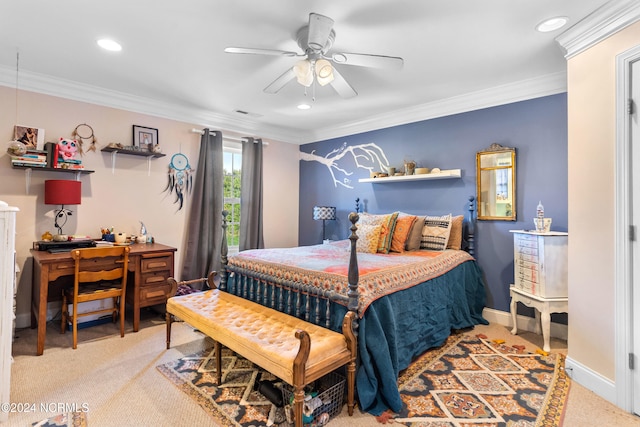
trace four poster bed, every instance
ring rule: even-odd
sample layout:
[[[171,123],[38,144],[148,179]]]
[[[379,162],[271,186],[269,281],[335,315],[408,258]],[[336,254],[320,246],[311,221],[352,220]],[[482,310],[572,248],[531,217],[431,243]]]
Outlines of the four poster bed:
[[[439,250],[416,250],[382,253],[370,253],[346,240],[317,245],[293,248],[246,250],[228,257],[227,240],[223,236],[220,289],[241,297],[339,332],[342,320],[347,311],[356,311],[358,315],[356,323],[358,362],[356,377],[357,397],[362,410],[377,415],[388,409],[398,413],[403,406],[397,386],[398,375],[416,357],[428,349],[441,345],[453,330],[489,323],[481,316],[485,301],[485,287],[480,269],[472,255],[474,250],[474,215],[473,198],[471,196],[467,215],[463,243],[453,249]],[[361,217],[377,217],[366,214],[351,213],[352,242],[355,235],[361,240],[369,230]],[[411,228],[428,224],[419,216]],[[222,224],[226,231],[226,213]],[[387,236],[391,240],[392,227]]]

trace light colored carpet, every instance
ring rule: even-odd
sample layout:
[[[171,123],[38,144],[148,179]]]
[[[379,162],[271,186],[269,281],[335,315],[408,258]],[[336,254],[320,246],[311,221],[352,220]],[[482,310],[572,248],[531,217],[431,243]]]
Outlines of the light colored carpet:
[[[11,380],[11,401],[35,405],[35,410],[9,414],[8,426],[23,427],[57,414],[45,412],[69,405],[88,408],[87,418],[89,427],[124,425],[131,426],[208,426],[215,425],[210,417],[192,400],[165,379],[156,366],[206,348],[211,343],[184,323],[174,323],[171,349],[165,350],[165,325],[163,319],[152,311],[144,311],[140,331],[133,333],[129,322],[124,339],[120,338],[116,326],[111,324],[97,326],[79,331],[78,350],[71,350],[71,333],[59,335],[59,324],[55,322],[48,325],[46,348],[43,356],[35,356],[36,342],[36,329],[19,329],[13,347],[14,361]],[[640,426],[640,418],[624,412],[573,382],[566,409],[564,426]],[[542,343],[542,337],[527,332],[513,337],[504,325],[477,326],[476,331],[494,339],[504,339],[510,344],[524,345],[527,351],[535,351]],[[346,409],[330,423],[334,427],[372,426],[380,427],[375,418],[356,409],[354,417],[348,417]],[[566,353],[566,342],[551,340],[551,350]]]

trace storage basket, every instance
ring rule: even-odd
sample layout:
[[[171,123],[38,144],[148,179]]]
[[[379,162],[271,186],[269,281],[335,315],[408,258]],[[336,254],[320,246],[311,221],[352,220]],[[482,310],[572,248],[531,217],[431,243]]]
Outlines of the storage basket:
[[[332,371],[309,386],[305,387],[305,397],[312,396],[311,401],[305,401],[307,408],[315,408],[311,415],[305,415],[304,424],[311,424],[319,426],[323,425],[336,416],[340,414],[344,404],[345,388],[346,381],[344,377]],[[285,383],[282,388],[284,403],[292,406],[294,396],[293,389],[294,388]],[[320,400],[315,400],[314,397]]]

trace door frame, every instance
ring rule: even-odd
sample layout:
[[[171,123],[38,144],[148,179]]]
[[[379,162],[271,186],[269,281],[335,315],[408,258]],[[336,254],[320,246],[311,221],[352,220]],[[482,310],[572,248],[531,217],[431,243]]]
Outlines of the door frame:
[[[631,64],[640,60],[640,45],[618,55],[616,59],[616,147],[615,170],[615,323],[615,373],[616,405],[628,412],[633,412],[633,379],[634,371],[629,366],[629,354],[633,352],[633,330],[632,326],[633,316],[633,260],[632,243],[629,237],[630,228],[632,224],[631,199],[631,183],[630,146],[631,131],[628,113],[628,100],[631,94]],[[635,362],[636,366],[635,375],[640,375],[640,361],[636,353]],[[640,238],[637,234],[636,239]]]

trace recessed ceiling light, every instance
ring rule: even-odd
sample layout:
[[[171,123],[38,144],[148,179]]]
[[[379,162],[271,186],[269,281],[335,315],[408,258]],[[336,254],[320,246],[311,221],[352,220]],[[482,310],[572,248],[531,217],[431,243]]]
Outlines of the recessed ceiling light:
[[[120,44],[113,40],[109,39],[98,39],[97,44],[101,47],[106,50],[117,52],[122,50],[122,46]]]
[[[311,105],[304,103],[299,104],[297,107],[297,108],[301,110],[306,110],[311,109]]]
[[[536,26],[536,30],[540,32],[549,32],[554,31],[564,26],[568,22],[568,18],[563,16],[556,17],[550,18],[541,22]]]

